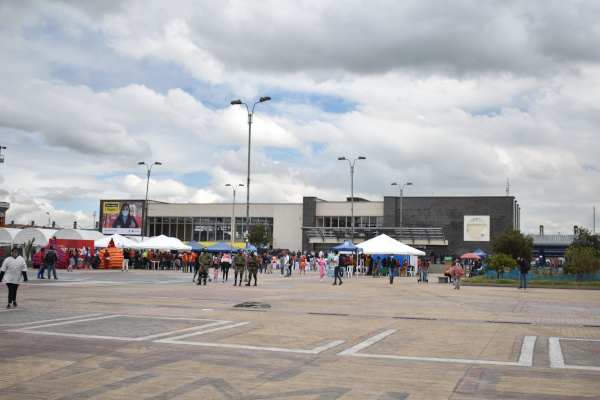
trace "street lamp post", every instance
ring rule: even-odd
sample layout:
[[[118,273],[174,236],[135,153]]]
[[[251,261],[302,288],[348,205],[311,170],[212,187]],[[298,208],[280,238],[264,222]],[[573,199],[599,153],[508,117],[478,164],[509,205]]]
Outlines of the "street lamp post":
[[[48,214],[48,227],[50,227],[51,220],[50,213],[48,212],[45,213]]]
[[[4,163],[4,157],[5,156],[1,155],[1,150],[6,149],[6,147],[4,146],[0,146],[0,163]]]
[[[236,226],[235,223],[235,202],[236,192],[238,188],[238,187],[242,187],[245,185],[241,184],[235,185],[235,186],[228,183],[228,184],[224,185],[227,186],[232,187],[233,191],[233,200],[232,215],[231,236],[231,241],[230,245],[232,249],[233,246],[234,228]]]
[[[353,207],[354,200],[353,191],[353,183],[354,165],[357,160],[363,160],[367,158],[363,156],[359,156],[358,158],[351,162],[350,160],[344,157],[339,157],[338,160],[346,160],[348,161],[350,165],[351,183],[351,240],[353,243],[354,239],[354,229],[355,225]]]
[[[400,215],[400,240],[402,240],[402,218],[403,212],[402,214],[403,200],[403,190],[405,186],[409,186],[413,184],[410,182],[405,183],[407,184],[400,185],[395,182],[393,183],[391,183],[391,185],[395,185],[399,187],[400,191],[401,202]]]
[[[256,104],[271,100],[271,97],[260,97],[259,101],[253,104],[252,112],[250,112],[248,105],[240,100],[235,100],[231,101],[231,105],[245,105],[247,109],[248,115],[248,125],[249,129],[248,142],[248,156],[247,179],[247,185],[246,218],[246,250],[249,246],[249,227],[250,223],[249,210],[250,204],[249,200],[250,192],[250,172],[251,138],[251,126],[253,118],[254,110]],[[245,270],[247,274],[248,268],[248,258],[246,253],[245,260]]]
[[[162,163],[158,162],[154,162],[153,164],[149,165],[143,161],[138,163],[138,165],[146,165],[147,169],[147,184],[146,193],[144,217],[143,227],[147,230],[148,228],[147,224],[148,204],[148,197],[149,181],[151,173],[152,166],[157,165],[162,165]],[[142,240],[144,236],[143,228],[142,230]]]

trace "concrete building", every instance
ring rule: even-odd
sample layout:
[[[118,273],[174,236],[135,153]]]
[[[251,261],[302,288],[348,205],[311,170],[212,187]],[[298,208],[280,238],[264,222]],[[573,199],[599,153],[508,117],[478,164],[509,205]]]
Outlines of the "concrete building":
[[[384,233],[407,244],[438,255],[460,255],[480,248],[489,255],[493,239],[507,227],[520,230],[519,206],[513,196],[452,197],[402,197],[387,196],[381,201],[368,201],[354,198],[354,244],[358,243]],[[251,224],[263,224],[274,239],[273,247],[294,250],[328,249],[352,237],[351,201],[330,202],[313,197],[305,197],[302,203],[254,203],[250,205]],[[173,204],[150,201],[148,207],[148,225],[146,235],[151,236],[163,234],[176,237],[183,241],[213,242],[224,241],[244,242],[246,205],[226,203],[212,204]],[[235,212],[235,224],[231,224]]]

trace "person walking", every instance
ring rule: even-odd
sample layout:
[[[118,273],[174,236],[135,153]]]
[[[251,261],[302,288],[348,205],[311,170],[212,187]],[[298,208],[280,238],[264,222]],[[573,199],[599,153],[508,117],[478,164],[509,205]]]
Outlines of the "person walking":
[[[239,273],[239,286],[243,285],[242,284],[243,276],[245,265],[245,260],[244,256],[240,250],[235,256],[234,259],[234,283],[233,287],[237,285],[237,281],[238,275]]]
[[[252,251],[250,251],[248,263],[249,272],[248,273],[248,284],[247,282],[246,286],[250,286],[251,284],[252,277],[254,277],[254,286],[257,286],[257,279],[258,267],[260,262],[259,259],[256,254]]]
[[[517,289],[522,289],[526,290],[527,288],[527,275],[530,269],[530,264],[523,258],[518,256],[517,261],[517,265],[519,269],[520,273],[519,274],[519,288]]]
[[[393,284],[394,277],[396,270],[396,261],[394,258],[393,254],[390,254],[390,256],[388,259],[387,263],[388,273],[390,281],[390,284]]]
[[[73,266],[75,263],[75,257],[73,251],[69,251],[67,252],[68,258],[68,272],[73,272]]]
[[[123,255],[122,268],[122,272],[124,271],[128,271],[129,267],[129,261],[130,255],[128,250],[123,249]]]
[[[454,278],[454,288],[456,289],[460,289],[460,287],[461,281],[463,276],[465,276],[465,272],[463,268],[458,259],[456,259],[455,264],[451,267],[449,271],[450,275]]]
[[[37,276],[38,279],[43,279],[44,277],[44,273],[46,268],[45,257],[45,252],[43,248],[39,252],[38,256],[39,264],[40,264]]]
[[[197,267],[196,260],[198,255],[196,252],[192,251],[189,258],[190,262],[190,265],[189,270],[190,268],[190,273],[194,273],[193,280],[194,281],[196,275],[198,270],[197,271]]]
[[[8,303],[6,308],[10,309],[11,305],[16,308],[17,306],[16,297],[19,284],[23,281],[28,282],[27,273],[27,264],[19,253],[19,248],[15,245],[11,252],[11,256],[5,259],[0,269],[0,282],[4,281],[8,288]]]
[[[229,253],[225,253],[222,257],[221,260],[222,280],[223,284],[224,283],[228,280],[228,272],[231,266],[231,256]]]
[[[281,275],[284,276],[284,271],[286,267],[287,264],[286,259],[286,255],[284,254],[280,257],[279,262],[279,264]]]
[[[420,262],[419,267],[420,277],[419,282],[426,282],[427,280],[427,275],[429,264],[427,261],[423,260]]]
[[[51,244],[47,253],[44,259],[47,267],[48,277],[48,279],[51,279],[51,272],[53,272],[54,277],[55,281],[57,279],[56,270],[56,263],[58,260],[58,255],[54,249],[52,245]]]
[[[218,282],[218,278],[220,263],[221,262],[220,258],[221,254],[220,253],[214,258],[213,262],[214,272],[213,276],[214,280],[214,284]]]
[[[326,263],[323,254],[321,254],[320,258],[318,258],[316,262],[317,262],[319,270],[320,278],[321,283],[326,273]]]
[[[334,283],[331,285],[337,285],[338,278],[340,282],[339,285],[343,285],[342,276],[342,268],[340,264],[340,258],[337,250],[336,250],[332,261],[334,268]]]

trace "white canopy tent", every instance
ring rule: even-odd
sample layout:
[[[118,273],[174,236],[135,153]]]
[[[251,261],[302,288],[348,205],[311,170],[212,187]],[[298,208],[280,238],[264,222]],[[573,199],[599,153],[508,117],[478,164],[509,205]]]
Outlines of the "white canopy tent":
[[[366,241],[359,244],[365,254],[378,255],[391,255],[389,254],[398,255],[424,256],[425,252],[416,249],[394,239],[382,233],[381,235]]]
[[[168,237],[164,235],[160,235],[132,245],[129,247],[136,249],[153,249],[165,251],[175,250],[182,251],[191,251],[192,247],[184,244],[179,240],[175,238]]]
[[[7,245],[5,244],[12,245],[16,236],[23,229],[11,228],[0,228],[0,244]]]
[[[113,240],[117,248],[132,248],[139,243],[129,239],[118,234],[116,234],[109,236],[103,236],[103,238],[94,241],[94,248],[104,248],[108,247],[108,245],[111,239]]]
[[[65,228],[67,229],[62,229],[56,232],[57,233],[53,236],[57,239],[80,240],[96,240],[101,239],[105,237],[101,232],[93,230],[89,230],[75,229]]]
[[[30,239],[35,238],[34,247],[42,247],[48,245],[49,241],[58,231],[54,229],[27,228],[26,228],[21,230],[14,238],[13,244],[21,245],[27,243]]]
[[[366,241],[359,244],[365,254],[376,255],[406,255],[410,256],[409,264],[413,267],[413,271],[416,271],[418,256],[424,256],[425,252],[416,249],[394,239],[382,233],[381,235]]]

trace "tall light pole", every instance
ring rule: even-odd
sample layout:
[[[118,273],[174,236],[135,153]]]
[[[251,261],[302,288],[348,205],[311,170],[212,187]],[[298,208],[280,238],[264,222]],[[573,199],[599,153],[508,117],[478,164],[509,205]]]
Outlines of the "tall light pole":
[[[48,227],[50,227],[51,220],[50,213],[48,212],[45,213],[48,214]]]
[[[228,184],[224,185],[227,186],[232,187],[233,191],[233,200],[232,215],[231,236],[231,241],[230,245],[232,249],[233,246],[233,241],[235,222],[235,202],[236,192],[238,188],[238,187],[242,187],[245,185],[241,184],[235,185],[235,186],[228,183]]]
[[[395,182],[393,183],[391,183],[391,185],[395,185],[399,187],[400,191],[401,202],[400,215],[400,240],[402,240],[402,219],[403,211],[402,213],[403,201],[403,190],[405,186],[409,186],[413,184],[410,182],[405,183],[407,184],[400,185]]]
[[[143,161],[138,163],[138,165],[146,165],[147,169],[147,186],[146,190],[145,209],[143,218],[144,218],[142,233],[142,239],[143,241],[144,233],[143,229],[148,229],[147,223],[148,205],[148,197],[149,181],[151,173],[152,166],[157,165],[162,165],[162,163],[158,162],[154,162],[153,164],[149,165]]]
[[[1,155],[1,150],[6,149],[6,147],[4,146],[0,146],[0,163],[4,163],[4,157],[5,156]]]
[[[250,204],[249,200],[250,192],[250,172],[251,138],[251,126],[253,118],[254,110],[256,104],[271,100],[271,97],[260,97],[259,101],[253,104],[252,112],[250,112],[248,105],[240,100],[235,100],[231,101],[231,105],[245,105],[247,109],[248,115],[248,125],[249,129],[248,142],[248,156],[247,179],[247,186],[246,219],[246,249],[250,248],[249,247],[249,227],[250,223],[249,210]],[[246,253],[245,260],[245,271],[249,270],[248,269],[248,258]]]
[[[351,162],[350,160],[344,157],[339,157],[338,160],[346,160],[348,161],[350,165],[351,183],[351,240],[353,243],[354,239],[354,227],[355,225],[353,207],[354,200],[353,191],[353,183],[354,165],[357,160],[363,160],[367,158],[363,156],[359,156],[358,158]]]

